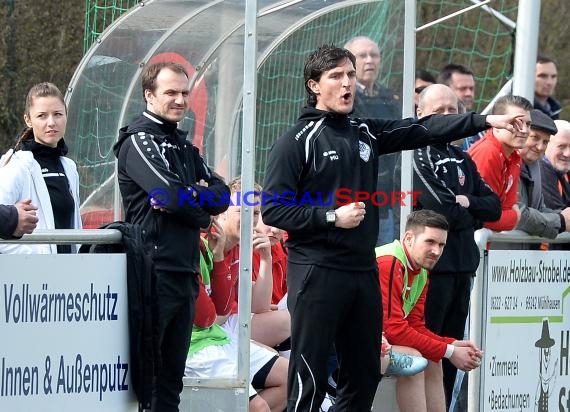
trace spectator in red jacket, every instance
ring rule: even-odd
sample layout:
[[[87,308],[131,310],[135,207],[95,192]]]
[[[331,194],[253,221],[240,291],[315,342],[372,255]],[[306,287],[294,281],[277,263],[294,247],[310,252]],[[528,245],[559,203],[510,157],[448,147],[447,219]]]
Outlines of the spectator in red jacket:
[[[427,368],[424,372],[411,376],[397,376],[396,387],[398,404],[401,412],[445,411],[446,407],[443,383],[442,359],[447,358],[456,367],[464,371],[469,371],[481,365],[482,352],[473,342],[440,336],[430,331],[425,324],[424,308],[428,286],[428,271],[434,267],[441,255],[446,242],[449,226],[445,217],[431,210],[423,209],[411,213],[408,217],[402,242],[397,240],[376,249],[377,263],[379,271],[383,305],[383,321],[386,338],[393,345],[410,347],[429,360]]]
[[[521,158],[517,150],[524,148],[530,130],[532,105],[525,97],[508,95],[498,99],[492,110],[492,114],[524,114],[523,125],[515,132],[494,128],[488,129],[483,138],[470,147],[468,151],[476,165],[481,176],[491,188],[500,197],[502,213],[499,220],[485,223],[484,227],[497,231],[511,230],[515,228],[520,219],[520,211],[517,204],[517,200],[521,166]]]

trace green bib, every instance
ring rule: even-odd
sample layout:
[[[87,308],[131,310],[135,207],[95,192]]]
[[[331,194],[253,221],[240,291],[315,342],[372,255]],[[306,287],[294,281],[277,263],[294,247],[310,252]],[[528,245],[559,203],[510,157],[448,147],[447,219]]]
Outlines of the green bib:
[[[230,340],[228,335],[221,326],[214,324],[210,327],[206,328],[201,328],[193,325],[190,347],[188,352],[188,356],[192,356],[193,354],[206,347],[214,345],[224,345],[230,343]],[[213,268],[213,255],[206,239],[202,238],[201,239],[205,246],[206,256],[200,249],[200,268],[202,280],[208,291],[211,285],[210,274]]]
[[[205,238],[201,237],[200,239],[203,243],[205,247],[206,255],[205,257],[201,249],[199,254],[200,260],[199,262],[200,266],[200,270],[203,283],[208,286],[210,285],[210,273],[213,268],[213,254],[209,246],[208,242]]]
[[[427,270],[423,268],[420,271],[415,277],[412,284],[407,294],[408,288],[408,261],[404,249],[399,240],[396,240],[392,243],[383,245],[375,249],[376,257],[385,256],[392,256],[401,262],[404,268],[404,277],[403,282],[404,286],[402,291],[403,309],[406,318],[417,302],[427,282]]]

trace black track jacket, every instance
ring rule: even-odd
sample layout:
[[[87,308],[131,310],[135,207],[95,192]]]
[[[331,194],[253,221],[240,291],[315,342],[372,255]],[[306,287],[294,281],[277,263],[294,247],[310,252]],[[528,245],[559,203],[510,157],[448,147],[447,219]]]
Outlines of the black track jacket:
[[[430,276],[439,274],[474,273],[479,265],[480,254],[474,238],[474,230],[482,228],[482,222],[499,220],[501,213],[500,199],[484,181],[481,177],[474,162],[469,155],[459,148],[449,144],[438,144],[415,150],[413,160],[413,190],[418,192],[416,209],[429,209],[444,215],[447,219],[450,226],[446,245],[442,255],[436,265],[430,272]],[[455,195],[465,195],[469,200],[470,204],[469,208],[465,208],[456,202]]]
[[[484,116],[473,113],[461,115],[435,115],[417,119],[392,120],[374,119],[360,120],[311,108],[305,108],[296,124],[275,142],[268,156],[262,203],[262,215],[265,223],[286,230],[288,234],[289,261],[300,264],[313,264],[337,269],[360,270],[375,270],[376,265],[374,249],[378,233],[378,208],[370,199],[365,201],[367,214],[360,225],[352,229],[329,228],[326,223],[325,214],[327,210],[336,208],[356,200],[356,192],[363,192],[372,195],[376,191],[379,162],[378,155],[411,149],[473,135],[487,128]],[[378,204],[385,200],[383,196],[377,195],[372,198]]]
[[[118,142],[114,147],[114,152],[118,159],[118,180],[125,210],[125,220],[130,223],[139,224],[143,230],[146,245],[150,247],[155,267],[162,270],[180,272],[199,272],[199,231],[210,224],[210,215],[216,215],[228,209],[229,202],[221,199],[229,200],[229,188],[209,170],[199,153],[198,149],[186,139],[186,132],[177,129],[177,125],[149,112],[145,112],[128,126],[121,128]],[[207,192],[207,203],[189,195],[187,189],[191,189],[199,193]],[[150,203],[150,196],[154,197],[168,212],[162,212],[153,208]],[[210,186],[204,187],[197,184],[203,178]]]

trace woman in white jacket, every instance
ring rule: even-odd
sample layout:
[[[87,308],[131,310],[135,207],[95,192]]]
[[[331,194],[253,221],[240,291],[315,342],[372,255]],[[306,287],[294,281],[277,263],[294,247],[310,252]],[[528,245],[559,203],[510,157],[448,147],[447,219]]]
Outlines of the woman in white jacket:
[[[32,203],[38,207],[37,214],[38,220],[37,229],[70,229],[82,227],[79,211],[79,179],[75,163],[65,156],[68,150],[63,138],[66,129],[67,111],[62,94],[56,86],[50,83],[41,83],[32,87],[27,94],[24,118],[27,128],[20,136],[14,149],[10,149],[0,160],[0,204],[13,204],[25,199],[31,199]],[[0,253],[26,253],[43,254],[76,252],[76,246],[45,244],[0,244]]]

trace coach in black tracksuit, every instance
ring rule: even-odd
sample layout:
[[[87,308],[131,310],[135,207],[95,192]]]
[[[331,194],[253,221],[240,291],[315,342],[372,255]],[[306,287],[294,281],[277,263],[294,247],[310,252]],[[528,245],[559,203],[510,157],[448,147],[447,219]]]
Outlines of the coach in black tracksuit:
[[[379,284],[374,252],[378,231],[378,209],[370,200],[338,207],[357,191],[372,193],[376,190],[379,155],[471,135],[487,128],[486,122],[506,127],[515,117],[482,116],[475,114],[427,117],[421,120],[353,120],[347,115],[351,112],[355,88],[354,56],[346,50],[331,46],[322,46],[309,56],[305,64],[305,83],[310,107],[304,109],[297,124],[276,141],[268,156],[264,189],[267,197],[262,207],[263,222],[288,231],[288,306],[292,319],[292,342],[288,386],[288,411],[317,412],[323,399],[327,383],[327,359],[334,341],[339,361],[339,374],[335,412],[370,410],[380,375],[380,355],[382,312]],[[341,198],[334,194],[341,188]]]
[[[152,255],[156,280],[157,332],[157,371],[152,403],[152,411],[178,411],[179,396],[183,386],[182,381],[194,315],[194,305],[198,292],[199,250],[199,230],[209,225],[211,215],[216,215],[226,210],[229,205],[222,198],[229,199],[229,188],[210,171],[199,154],[198,149],[186,139],[186,133],[177,128],[177,121],[181,120],[187,107],[189,90],[187,73],[182,66],[172,63],[157,63],[146,67],[142,75],[142,86],[147,107],[143,114],[128,126],[122,128],[114,151],[118,159],[118,179],[125,209],[125,218],[127,222],[141,225],[147,249],[140,252]],[[207,192],[208,201],[203,203],[200,193]],[[198,183],[202,180],[209,184],[207,188]]]

